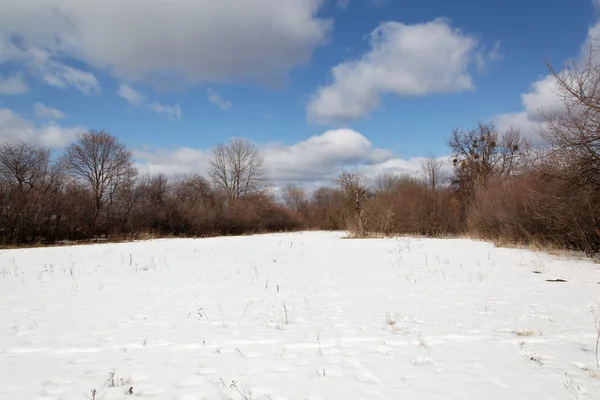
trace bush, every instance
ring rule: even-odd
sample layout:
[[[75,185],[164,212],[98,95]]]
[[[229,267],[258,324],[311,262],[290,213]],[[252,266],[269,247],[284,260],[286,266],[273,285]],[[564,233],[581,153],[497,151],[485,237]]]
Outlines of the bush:
[[[600,238],[597,221],[600,221],[600,197],[597,192],[584,188],[570,185],[561,179],[531,173],[506,180],[479,192],[469,210],[468,217],[469,232],[482,238],[513,243],[534,244],[584,251],[588,254],[594,254],[600,250]]]

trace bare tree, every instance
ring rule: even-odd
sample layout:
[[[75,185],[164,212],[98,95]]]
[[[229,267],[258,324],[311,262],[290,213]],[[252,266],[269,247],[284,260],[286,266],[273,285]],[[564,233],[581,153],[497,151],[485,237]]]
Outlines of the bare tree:
[[[403,177],[387,173],[385,174],[379,175],[376,179],[375,183],[375,187],[378,194],[389,193],[393,192],[397,188],[398,184]]]
[[[548,67],[558,86],[556,91],[562,106],[560,110],[553,112],[542,112],[543,123],[541,127],[541,134],[550,144],[554,153],[569,164],[569,168],[565,169],[566,177],[575,184],[600,186],[600,46],[592,40],[589,46],[589,51],[578,60],[568,63],[563,70],[558,71],[548,62]]]
[[[341,210],[343,207],[343,198],[344,194],[339,189],[330,187],[319,187],[312,192],[310,196],[308,214],[309,212],[311,226],[319,229],[334,230],[342,229],[344,224],[343,218]]]
[[[308,201],[306,193],[303,188],[296,186],[292,184],[288,184],[283,190],[282,193],[283,201],[287,208],[299,214],[305,212],[308,204]]]
[[[0,178],[11,187],[22,192],[26,192],[31,190],[39,184],[45,177],[50,164],[50,150],[23,142],[16,144],[4,143],[0,148]]]
[[[229,208],[233,209],[237,201],[241,198],[251,195],[264,192],[266,183],[266,177],[264,167],[264,161],[260,152],[253,143],[245,139],[239,138],[233,138],[226,144],[220,144],[213,150],[213,154],[209,160],[209,167],[208,174],[214,186],[224,191],[227,196]]]
[[[94,212],[91,225],[92,232],[95,231],[98,218],[103,207],[113,201],[113,197],[121,185],[137,173],[134,167],[132,153],[115,137],[104,131],[91,130],[78,136],[78,140],[67,147],[65,158],[65,164],[69,172],[86,183],[92,193]]]
[[[175,176],[175,182],[174,195],[178,202],[184,203],[192,207],[213,205],[214,196],[208,181],[205,178],[198,174],[184,174],[186,175]]]
[[[357,237],[365,237],[369,234],[366,224],[366,214],[365,210],[366,204],[369,199],[370,195],[365,182],[364,177],[357,173],[351,173],[344,171],[335,181],[345,195],[346,204],[349,212],[348,222],[348,230]]]
[[[135,211],[139,207],[144,194],[143,192],[145,180],[138,177],[135,177],[124,182],[118,191],[116,206],[116,212],[120,225],[121,232],[126,234],[139,227],[134,226],[132,217]]]
[[[465,131],[461,129],[455,129],[447,143],[452,152],[455,177],[453,182],[457,187],[462,195],[464,201],[468,204],[473,198],[477,189],[484,188],[491,177],[506,177],[512,174],[525,156],[529,146],[526,140],[522,138],[518,131],[511,129],[500,136],[493,123],[487,124],[479,123],[476,129]]]
[[[433,156],[430,156],[421,162],[421,180],[429,187],[432,192],[437,192],[443,185],[447,183],[448,179],[448,174],[444,167],[444,163],[442,160],[438,159]]]
[[[38,228],[48,201],[43,197],[53,183],[52,176],[53,169],[50,150],[42,147],[21,142],[16,144],[4,143],[0,148],[0,180],[5,192],[7,205],[5,209],[8,226],[8,234],[10,238],[23,241],[23,236],[32,236],[34,232],[27,232],[26,224],[31,227],[30,231]]]
[[[444,161],[437,159],[433,156],[430,156],[421,162],[421,180],[427,186],[426,197],[425,212],[426,224],[425,228],[428,234],[434,236],[438,235],[440,228],[440,222],[442,210],[442,195],[441,190],[448,180],[448,176],[444,168]]]

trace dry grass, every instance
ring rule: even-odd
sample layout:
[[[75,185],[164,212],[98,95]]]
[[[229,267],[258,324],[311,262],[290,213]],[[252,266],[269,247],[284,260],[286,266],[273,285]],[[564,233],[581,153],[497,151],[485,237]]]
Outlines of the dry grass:
[[[526,329],[524,330],[517,330],[512,332],[517,336],[522,337],[527,337],[536,335],[536,331],[535,331],[531,329]],[[541,334],[538,330],[537,334],[538,334],[542,335]]]
[[[386,322],[388,326],[394,327],[396,324],[398,320],[398,316],[395,312],[394,314],[390,313],[386,313]]]
[[[390,237],[382,234],[371,234],[364,236],[356,236],[349,234],[346,236],[341,237],[341,239],[385,239]]]

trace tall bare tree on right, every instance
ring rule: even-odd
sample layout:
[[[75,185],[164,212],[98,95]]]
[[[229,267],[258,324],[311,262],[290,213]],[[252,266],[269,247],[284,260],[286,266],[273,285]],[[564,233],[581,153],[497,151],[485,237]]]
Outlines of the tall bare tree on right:
[[[600,44],[592,40],[586,52],[577,60],[569,62],[562,70],[558,71],[548,62],[548,68],[557,85],[556,93],[560,100],[562,106],[560,110],[551,113],[542,111],[543,123],[541,127],[541,135],[550,143],[552,154],[570,167],[562,170],[566,173],[565,178],[578,185],[592,185],[596,190],[600,189]]]

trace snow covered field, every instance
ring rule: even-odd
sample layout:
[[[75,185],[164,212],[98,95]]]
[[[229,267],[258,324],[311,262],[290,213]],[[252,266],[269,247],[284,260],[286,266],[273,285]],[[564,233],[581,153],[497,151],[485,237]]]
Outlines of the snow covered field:
[[[600,305],[600,266],[586,260],[577,261],[521,250],[499,249],[489,244],[465,240],[387,239],[343,240],[341,233],[301,233],[192,240],[154,240],[144,242],[0,251],[0,399],[12,399],[198,399],[600,399],[600,368],[596,367],[594,314]],[[564,279],[568,282],[547,282],[547,279]]]

